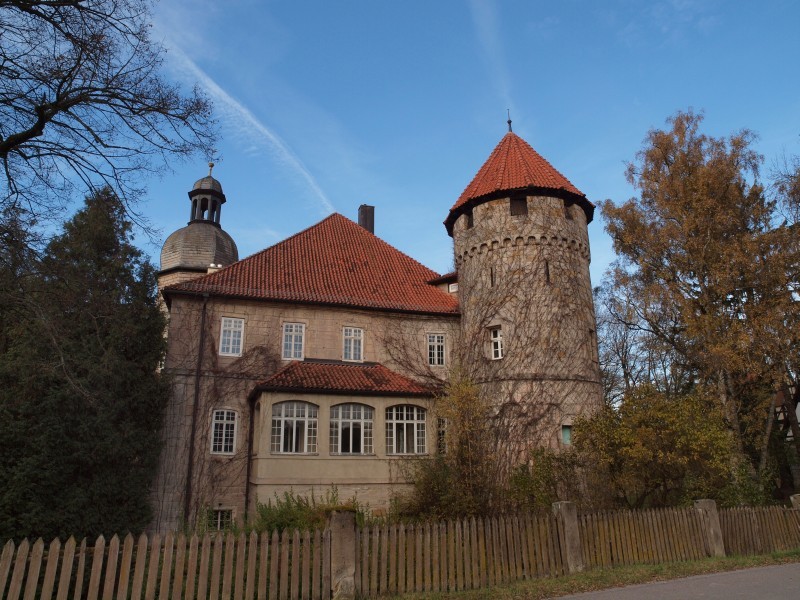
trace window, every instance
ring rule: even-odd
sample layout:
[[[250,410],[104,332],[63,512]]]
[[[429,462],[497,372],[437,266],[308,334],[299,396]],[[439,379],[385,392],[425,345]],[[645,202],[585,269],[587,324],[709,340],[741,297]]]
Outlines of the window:
[[[223,317],[221,325],[220,345],[219,354],[229,356],[241,356],[242,350],[242,340],[244,323],[243,319]]]
[[[426,450],[426,412],[423,408],[411,405],[399,405],[388,408],[386,412],[386,432],[387,454],[424,454]]]
[[[440,333],[433,333],[431,334],[427,334],[428,354],[428,364],[431,366],[445,366],[445,335]]]
[[[566,219],[569,220],[573,220],[573,216],[572,214],[571,207],[572,205],[566,200],[564,200],[564,214]]]
[[[458,292],[458,284],[457,282],[455,283],[450,283],[448,286],[448,292],[450,293],[454,293]]]
[[[513,216],[522,216],[528,214],[527,197],[523,196],[513,197],[510,200],[510,214]]]
[[[298,401],[289,401],[273,405],[272,414],[271,443],[271,453],[315,453],[317,449],[317,421],[318,407],[312,404]]]
[[[501,327],[497,327],[490,329],[491,355],[492,360],[498,360],[503,358],[503,339]]]
[[[439,417],[437,420],[437,453],[441,455],[447,454],[447,431],[448,423],[447,419]]]
[[[233,524],[233,511],[230,509],[209,509],[207,515],[207,521],[208,529],[213,530],[223,530],[230,529]]]
[[[473,213],[471,209],[466,215],[466,229],[470,229],[474,226]]]
[[[236,426],[236,412],[231,410],[214,410],[212,417],[212,427],[211,454],[233,454],[235,450]]]
[[[362,350],[363,346],[363,329],[350,327],[345,327],[343,331],[344,348],[343,351],[343,360],[348,361],[363,361],[363,354]]]
[[[564,445],[570,445],[572,436],[572,425],[562,425],[561,432],[561,440]]]
[[[304,331],[305,325],[301,323],[284,323],[283,328],[283,345],[282,358],[286,360],[303,360]]]
[[[331,407],[330,438],[330,454],[373,454],[373,408],[365,405],[357,404],[343,404]]]

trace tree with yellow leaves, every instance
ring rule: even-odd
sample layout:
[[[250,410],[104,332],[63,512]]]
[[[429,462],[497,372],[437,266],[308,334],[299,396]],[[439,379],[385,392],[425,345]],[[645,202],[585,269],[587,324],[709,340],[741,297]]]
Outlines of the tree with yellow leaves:
[[[624,296],[634,309],[627,324],[667,345],[691,370],[691,381],[715,388],[736,449],[735,454],[755,477],[757,468],[765,469],[774,409],[771,403],[776,390],[785,385],[797,386],[798,349],[800,345],[800,315],[798,309],[798,268],[800,256],[796,233],[797,224],[780,216],[778,199],[767,194],[760,178],[761,156],[753,149],[754,133],[744,130],[722,139],[701,134],[702,114],[680,111],[668,120],[668,129],[650,131],[635,161],[628,165],[627,176],[639,195],[619,205],[608,200],[601,205],[618,257],[611,274],[614,293]]]

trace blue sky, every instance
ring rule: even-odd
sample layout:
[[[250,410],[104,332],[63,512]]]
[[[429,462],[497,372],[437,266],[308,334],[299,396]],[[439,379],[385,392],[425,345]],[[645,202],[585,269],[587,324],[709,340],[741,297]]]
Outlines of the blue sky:
[[[707,0],[634,1],[343,0],[339,1],[165,0],[157,7],[153,35],[167,46],[166,75],[186,85],[196,82],[215,100],[221,137],[214,175],[221,181],[227,198],[221,224],[236,239],[241,258],[273,244],[337,211],[354,220],[362,202],[376,206],[376,235],[440,273],[452,270],[452,246],[441,221],[506,131],[506,109],[510,109],[514,129],[592,200],[625,200],[634,193],[624,178],[625,162],[633,159],[650,127],[660,127],[675,110],[704,110],[706,133],[723,136],[747,127],[760,135],[757,147],[769,165],[783,153],[800,154],[800,3],[788,0],[737,1]],[[147,183],[150,192],[138,209],[166,236],[189,220],[188,189],[209,170],[201,157]],[[590,228],[593,285],[598,283],[614,255],[599,210]],[[157,263],[160,245],[144,247]]]

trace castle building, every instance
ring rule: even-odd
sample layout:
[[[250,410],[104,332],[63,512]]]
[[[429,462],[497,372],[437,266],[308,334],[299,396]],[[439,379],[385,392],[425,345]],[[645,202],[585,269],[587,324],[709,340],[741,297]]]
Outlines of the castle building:
[[[286,491],[321,494],[333,484],[343,499],[354,495],[374,508],[386,507],[392,489],[403,485],[402,457],[430,455],[441,449],[444,422],[436,416],[435,396],[456,363],[492,403],[505,442],[498,447],[515,464],[526,461],[533,447],[569,444],[572,420],[601,406],[601,390],[589,269],[588,225],[594,208],[584,195],[510,129],[448,213],[444,223],[454,242],[456,272],[437,274],[373,235],[373,207],[360,207],[358,224],[337,213],[273,246],[239,261],[234,240],[221,228],[222,185],[210,175],[198,181],[189,194],[192,215],[188,225],[169,236],[162,251],[159,287],[169,314],[165,371],[173,380],[160,471],[153,492],[156,529],[164,530],[205,517],[215,527],[246,519],[256,505]]]

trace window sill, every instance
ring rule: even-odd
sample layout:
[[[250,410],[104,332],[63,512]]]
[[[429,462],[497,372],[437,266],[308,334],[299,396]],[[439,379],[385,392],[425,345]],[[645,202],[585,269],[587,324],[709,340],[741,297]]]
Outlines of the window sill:
[[[298,452],[277,452],[271,451],[269,456],[280,457],[288,457],[311,456],[319,456],[319,452],[308,452],[304,453]]]
[[[412,457],[427,456],[430,454],[425,452],[423,453],[387,453],[387,458],[393,458]]]
[[[372,458],[376,456],[374,452],[372,453],[329,453],[330,456],[340,458]]]

